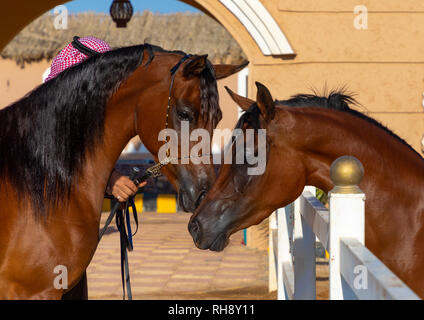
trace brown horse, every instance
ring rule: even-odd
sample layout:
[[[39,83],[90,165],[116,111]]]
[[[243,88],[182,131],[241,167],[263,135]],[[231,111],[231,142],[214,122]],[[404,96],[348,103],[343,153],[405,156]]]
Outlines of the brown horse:
[[[234,100],[245,110],[237,125],[240,130],[266,128],[266,169],[262,175],[247,175],[248,164],[228,164],[222,166],[215,183],[189,222],[189,230],[197,246],[202,249],[223,250],[231,234],[262,221],[278,208],[283,207],[294,201],[301,193],[305,185],[317,186],[327,192],[334,187],[329,176],[330,165],[338,156],[349,155],[357,157],[364,165],[365,175],[360,186],[367,196],[365,235],[366,246],[411,288],[420,296],[424,297],[424,202],[422,196],[424,189],[424,159],[404,141],[374,120],[348,107],[348,103],[356,103],[353,98],[341,92],[333,92],[327,97],[312,95],[298,95],[287,101],[274,101],[266,87],[258,83],[257,102],[239,96],[229,91]]]
[[[169,126],[178,132],[181,120],[190,121],[190,129],[205,128],[211,133],[221,117],[218,99],[216,80],[233,74],[244,66],[212,65],[205,56],[187,56],[181,52],[165,50],[147,44],[117,49],[91,57],[84,62],[66,70],[57,77],[40,86],[19,101],[0,111],[0,237],[0,299],[59,299],[79,282],[78,288],[86,285],[85,271],[97,248],[101,208],[108,178],[121,152],[129,140],[137,134],[157,160],[158,150],[163,143],[158,141],[158,132],[165,128],[165,120],[169,114]],[[178,191],[181,206],[187,210],[194,210],[215,177],[212,165],[169,165],[162,170]],[[171,87],[171,68],[176,73]],[[58,286],[54,279],[61,276]],[[63,277],[67,272],[66,283]]]

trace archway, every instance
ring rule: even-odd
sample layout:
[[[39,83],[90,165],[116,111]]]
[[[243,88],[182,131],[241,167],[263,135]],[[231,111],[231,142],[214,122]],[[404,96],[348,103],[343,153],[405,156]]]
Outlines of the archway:
[[[265,56],[292,57],[295,55],[293,50],[284,34],[265,6],[258,0],[179,0],[198,9],[211,17],[223,26],[240,46],[250,62],[249,70],[260,59]],[[5,22],[5,28],[0,30],[0,50],[18,33],[27,25],[40,15],[56,6],[67,2],[63,0],[46,0],[35,3],[29,0],[23,0],[22,5],[18,6],[14,5],[9,2],[5,5],[5,10],[0,12],[0,19]],[[253,76],[247,77],[247,68],[244,72],[239,74],[238,89],[238,93],[246,96],[254,91],[253,87],[254,83]],[[103,0],[110,3],[113,0]]]
[[[263,55],[287,56],[291,56],[295,54],[284,33],[275,21],[272,16],[262,3],[258,0],[244,0],[240,1],[234,0],[221,0],[217,1],[199,0],[180,0],[199,9],[217,20],[227,29],[240,44],[246,53],[249,49],[245,42],[241,42],[240,38],[246,36],[239,33],[238,35],[237,30],[244,29],[253,39]],[[234,22],[230,15],[237,19],[238,23]]]
[[[263,55],[267,56],[271,55],[276,56],[292,56],[295,54],[286,37],[280,27],[275,21],[265,6],[258,0],[180,0],[195,7],[214,18],[225,27],[239,44],[248,57],[250,61],[255,62],[255,57]],[[0,50],[4,48],[9,41],[21,30],[32,21],[45,12],[57,6],[66,2],[62,0],[46,0],[42,1],[21,0],[18,5],[12,2],[4,3],[0,15],[0,19],[3,23],[0,33]]]

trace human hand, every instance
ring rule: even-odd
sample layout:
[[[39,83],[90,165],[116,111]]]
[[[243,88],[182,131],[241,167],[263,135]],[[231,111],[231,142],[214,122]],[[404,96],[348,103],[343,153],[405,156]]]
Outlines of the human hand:
[[[146,185],[148,183],[145,181],[136,186],[133,182],[129,177],[122,175],[115,171],[111,175],[110,181],[109,179],[108,189],[113,196],[120,202],[124,202],[128,200],[129,197],[134,195],[137,193],[138,189]]]

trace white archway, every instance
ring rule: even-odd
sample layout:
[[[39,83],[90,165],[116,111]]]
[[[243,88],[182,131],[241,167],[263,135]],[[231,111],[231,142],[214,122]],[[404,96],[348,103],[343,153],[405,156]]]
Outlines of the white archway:
[[[264,55],[294,55],[295,53],[292,48],[283,32],[279,26],[268,11],[259,0],[219,0],[242,24],[253,38]]]

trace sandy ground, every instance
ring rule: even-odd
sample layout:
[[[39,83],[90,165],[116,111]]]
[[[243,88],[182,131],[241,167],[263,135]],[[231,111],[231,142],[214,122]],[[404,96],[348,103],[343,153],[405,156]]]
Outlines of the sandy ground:
[[[273,300],[277,298],[277,292],[268,292],[268,252],[250,248],[242,244],[242,232],[232,235],[230,245],[220,253],[196,249],[187,230],[188,214],[182,213],[171,214],[141,213],[140,229],[134,239],[135,246],[134,251],[129,254],[133,295],[134,299],[158,300],[163,299],[181,300],[202,299],[231,300],[246,299]],[[110,227],[102,240],[88,269],[88,277],[89,299],[122,299],[122,293],[120,273],[119,242],[118,232],[114,227]],[[317,299],[328,299],[328,262],[321,258],[317,258]],[[106,218],[105,214],[102,219]]]

